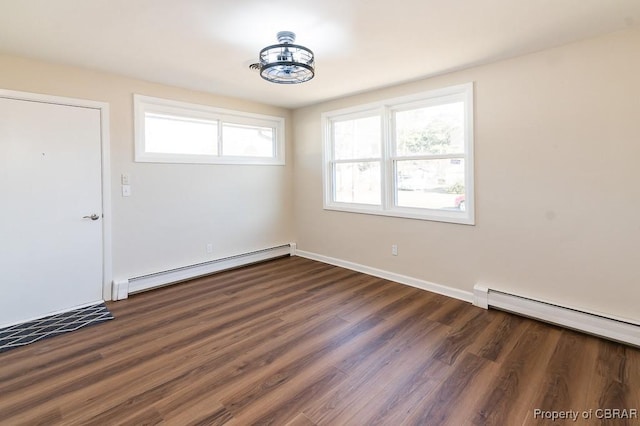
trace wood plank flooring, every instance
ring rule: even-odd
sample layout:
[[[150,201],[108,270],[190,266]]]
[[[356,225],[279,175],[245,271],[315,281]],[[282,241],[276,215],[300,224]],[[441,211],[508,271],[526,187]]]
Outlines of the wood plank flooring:
[[[640,410],[640,350],[494,310],[486,311],[460,301],[314,261],[293,256],[222,273],[138,295],[107,305],[117,319],[0,354],[0,425],[153,425],[240,425],[263,424],[298,426],[329,425],[514,425],[591,424],[631,425],[640,423],[631,410]],[[550,421],[534,410],[592,412],[590,419]],[[607,412],[598,410],[626,410],[627,419],[605,419]]]

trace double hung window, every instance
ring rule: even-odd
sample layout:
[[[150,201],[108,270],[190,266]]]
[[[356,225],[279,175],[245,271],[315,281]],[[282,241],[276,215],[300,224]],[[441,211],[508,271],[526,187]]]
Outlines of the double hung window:
[[[470,83],[407,97],[323,114],[324,134],[324,205],[326,209],[469,224],[474,224],[473,185],[473,87]]]

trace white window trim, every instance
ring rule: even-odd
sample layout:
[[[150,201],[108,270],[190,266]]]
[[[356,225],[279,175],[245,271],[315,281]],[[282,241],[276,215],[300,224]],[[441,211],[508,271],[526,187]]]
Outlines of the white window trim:
[[[135,162],[173,163],[208,164],[238,164],[261,165],[285,165],[285,119],[281,117],[244,112],[147,96],[134,94]],[[260,126],[273,128],[275,135],[274,153],[273,157],[228,156],[222,156],[221,138],[218,139],[218,155],[204,155],[157,153],[147,152],[145,148],[145,113],[166,114],[191,118],[211,120],[218,122],[219,132],[223,123]]]
[[[416,94],[323,113],[321,117],[323,133],[323,208],[329,210],[415,219],[428,220],[471,225],[475,225],[474,173],[473,82],[429,91]],[[394,161],[398,158],[393,151],[393,137],[391,112],[432,104],[439,104],[448,98],[463,100],[465,105],[464,155],[445,155],[429,157],[446,157],[464,158],[465,166],[465,211],[402,207],[395,206],[395,184]],[[337,160],[333,160],[331,126],[333,120],[369,115],[376,111],[380,111],[382,119],[382,160],[381,169],[382,201],[381,205],[373,205],[353,203],[343,203],[334,201],[334,183],[332,164]]]

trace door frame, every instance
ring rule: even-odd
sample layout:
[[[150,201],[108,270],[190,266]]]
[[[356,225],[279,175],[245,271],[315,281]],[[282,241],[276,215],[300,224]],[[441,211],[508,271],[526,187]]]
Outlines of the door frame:
[[[109,104],[104,102],[27,92],[0,89],[0,97],[10,99],[88,108],[99,110],[100,114],[101,140],[101,166],[102,232],[102,300],[111,300],[112,262],[112,226],[111,203],[110,145],[109,120]]]

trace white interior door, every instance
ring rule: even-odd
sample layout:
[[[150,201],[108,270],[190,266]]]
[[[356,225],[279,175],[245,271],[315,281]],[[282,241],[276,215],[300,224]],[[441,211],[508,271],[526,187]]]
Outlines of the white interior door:
[[[102,300],[102,240],[101,125],[99,109],[4,98],[0,96],[0,327],[44,316]],[[84,218],[96,214],[98,219]]]

